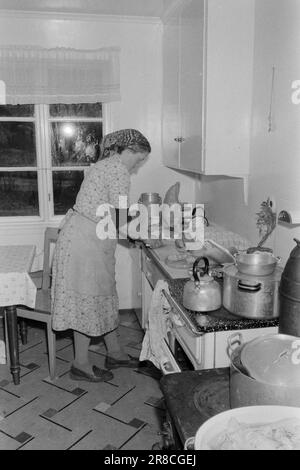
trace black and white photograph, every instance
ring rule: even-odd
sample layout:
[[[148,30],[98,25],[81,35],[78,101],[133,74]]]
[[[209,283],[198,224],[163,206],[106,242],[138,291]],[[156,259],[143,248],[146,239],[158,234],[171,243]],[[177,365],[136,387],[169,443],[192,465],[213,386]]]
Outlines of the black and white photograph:
[[[99,464],[129,467],[173,465],[199,467],[204,451],[251,451],[300,450],[300,0],[0,0],[0,450],[63,451],[101,451]]]

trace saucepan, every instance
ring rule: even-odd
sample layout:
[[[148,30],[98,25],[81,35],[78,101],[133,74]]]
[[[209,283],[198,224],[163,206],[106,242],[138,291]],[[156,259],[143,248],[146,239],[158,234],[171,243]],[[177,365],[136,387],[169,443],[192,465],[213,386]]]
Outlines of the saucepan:
[[[238,332],[231,335],[228,339],[228,354],[230,358],[230,407],[233,408],[244,406],[263,405],[276,405],[295,406],[300,407],[300,384],[298,379],[297,370],[300,371],[300,365],[292,363],[293,345],[300,339],[287,335],[264,335],[246,343],[243,342],[242,334]],[[289,356],[287,350],[291,353]],[[284,373],[281,373],[285,367]]]
[[[277,265],[280,263],[281,259],[280,257],[275,257],[272,253],[268,252],[255,252],[253,253],[239,252],[234,255],[235,259],[235,263],[238,269],[238,271],[244,274],[259,276],[265,276],[269,275],[273,273]]]

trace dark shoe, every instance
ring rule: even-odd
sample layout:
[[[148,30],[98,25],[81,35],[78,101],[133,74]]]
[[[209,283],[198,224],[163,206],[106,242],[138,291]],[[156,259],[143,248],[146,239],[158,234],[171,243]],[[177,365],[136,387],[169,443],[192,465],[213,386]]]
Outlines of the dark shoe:
[[[139,364],[139,360],[129,355],[129,359],[127,360],[116,359],[112,357],[106,355],[105,366],[108,369],[114,369],[122,367],[135,368],[137,368]]]
[[[110,371],[101,369],[94,365],[92,368],[93,370],[93,374],[88,373],[73,366],[71,367],[70,374],[70,378],[73,380],[81,381],[98,382],[107,381],[113,379],[113,375]]]

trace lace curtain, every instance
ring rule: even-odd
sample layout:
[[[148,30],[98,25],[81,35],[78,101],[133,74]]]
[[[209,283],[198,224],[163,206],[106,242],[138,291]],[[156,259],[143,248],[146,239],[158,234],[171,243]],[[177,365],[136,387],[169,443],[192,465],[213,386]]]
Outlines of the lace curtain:
[[[120,100],[120,81],[119,48],[111,47],[93,50],[80,50],[68,48],[60,48],[46,49],[34,46],[0,46],[0,79],[6,84],[6,104],[38,104],[107,102]]]

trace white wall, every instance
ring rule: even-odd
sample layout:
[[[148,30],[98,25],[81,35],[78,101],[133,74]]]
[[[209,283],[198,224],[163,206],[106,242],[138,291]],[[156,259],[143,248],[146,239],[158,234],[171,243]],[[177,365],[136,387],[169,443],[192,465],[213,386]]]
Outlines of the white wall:
[[[121,46],[121,102],[112,104],[111,120],[108,131],[128,127],[137,128],[147,136],[152,146],[152,152],[148,161],[138,174],[132,176],[131,200],[135,202],[142,191],[158,191],[163,195],[170,185],[181,180],[181,200],[194,200],[194,179],[164,167],[161,161],[161,118],[162,88],[161,25],[157,22],[150,20],[99,18],[86,17],[80,21],[74,15],[69,20],[67,16],[57,19],[53,15],[5,14],[0,13],[0,44],[18,44],[39,45],[43,47],[71,47],[81,49],[90,49],[108,46]],[[121,308],[128,308],[140,301],[136,296],[138,279],[135,272],[136,250],[127,250],[120,246],[117,253],[117,282],[120,299]],[[36,268],[42,257],[43,227],[16,228],[7,226],[3,229],[0,225],[0,244],[36,243],[39,254],[35,264]]]
[[[291,84],[293,80],[300,79],[300,63],[299,59],[300,43],[300,0],[256,0],[255,31],[255,45],[253,79],[253,98],[249,194],[249,204],[245,205],[243,199],[243,189],[241,180],[222,177],[216,178],[201,178],[198,197],[206,203],[208,216],[217,222],[250,238],[254,244],[259,240],[258,231],[256,227],[256,216],[261,202],[271,195],[275,198],[277,210],[286,209],[300,209],[300,105],[296,105],[291,102]],[[295,244],[293,237],[300,238],[300,226],[291,228],[278,225],[273,236],[267,245],[273,247],[275,254],[281,256],[283,265]],[[275,69],[273,108],[273,122],[272,131],[268,133],[272,71],[273,65]]]

